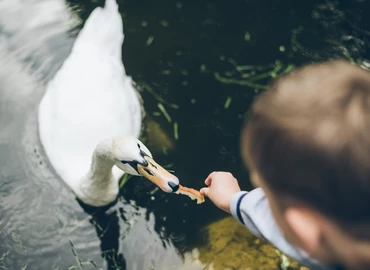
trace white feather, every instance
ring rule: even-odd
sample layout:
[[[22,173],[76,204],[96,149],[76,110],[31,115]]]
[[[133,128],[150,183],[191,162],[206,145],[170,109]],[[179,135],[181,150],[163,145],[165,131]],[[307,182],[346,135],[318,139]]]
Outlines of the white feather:
[[[64,181],[78,194],[83,194],[82,188],[87,188],[81,182],[83,178],[89,171],[94,150],[98,143],[104,139],[116,136],[139,136],[142,118],[141,113],[141,107],[137,93],[133,86],[132,79],[126,75],[121,58],[122,43],[124,38],[121,16],[118,11],[118,7],[115,0],[107,0],[104,8],[96,8],[89,17],[75,42],[71,53],[55,76],[48,85],[39,107],[39,131],[41,142],[52,165]],[[124,173],[116,168],[113,170],[115,181]],[[113,187],[110,193],[118,193],[118,187]]]

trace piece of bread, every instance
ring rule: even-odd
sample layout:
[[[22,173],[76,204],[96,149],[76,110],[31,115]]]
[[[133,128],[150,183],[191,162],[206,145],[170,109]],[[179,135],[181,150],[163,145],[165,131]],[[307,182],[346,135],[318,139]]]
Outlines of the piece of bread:
[[[181,185],[179,185],[179,189],[176,192],[176,194],[181,194],[189,196],[192,200],[197,200],[197,204],[200,204],[204,202],[205,200],[204,196],[200,194],[201,193],[197,190],[190,188],[185,187]]]

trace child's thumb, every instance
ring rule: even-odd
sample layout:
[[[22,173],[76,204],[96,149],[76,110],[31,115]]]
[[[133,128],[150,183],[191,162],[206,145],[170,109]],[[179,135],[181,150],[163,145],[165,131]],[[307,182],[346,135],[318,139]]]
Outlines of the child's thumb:
[[[209,189],[210,188],[205,187],[201,189],[200,190],[201,195],[208,197]]]

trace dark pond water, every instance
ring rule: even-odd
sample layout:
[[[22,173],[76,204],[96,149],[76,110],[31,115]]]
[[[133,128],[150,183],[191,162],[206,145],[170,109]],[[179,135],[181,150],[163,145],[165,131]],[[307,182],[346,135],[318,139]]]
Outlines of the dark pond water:
[[[344,4],[339,1],[269,1],[265,0],[225,1],[159,1],[128,0],[119,2],[124,21],[125,40],[123,48],[123,61],[127,71],[139,85],[147,115],[143,137],[159,162],[172,169],[184,185],[200,188],[206,176],[213,170],[231,170],[245,189],[250,188],[247,171],[243,167],[239,157],[239,133],[244,115],[255,95],[262,91],[271,78],[301,64],[337,57],[349,59],[365,67],[369,67],[370,3],[365,1],[349,1]],[[192,259],[195,249],[209,241],[201,228],[226,216],[209,202],[199,206],[184,197],[157,192],[147,180],[133,178],[123,187],[118,203],[106,209],[89,209],[80,205],[66,186],[53,172],[44,156],[38,140],[36,114],[38,103],[45,90],[45,85],[55,73],[68,55],[77,33],[92,10],[103,1],[13,0],[0,0],[0,267],[7,269],[92,269],[202,269],[204,264]],[[168,113],[167,118],[157,104],[162,104]]]

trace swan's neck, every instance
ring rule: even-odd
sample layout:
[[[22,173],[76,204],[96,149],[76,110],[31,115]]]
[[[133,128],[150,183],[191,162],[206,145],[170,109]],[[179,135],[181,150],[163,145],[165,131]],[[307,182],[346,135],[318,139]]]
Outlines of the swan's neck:
[[[100,206],[105,205],[115,200],[117,196],[119,191],[118,184],[118,180],[112,174],[112,168],[114,165],[114,161],[110,157],[110,151],[111,147],[110,141],[102,141],[96,148],[93,154],[92,159],[91,165],[89,171],[84,178],[79,189],[79,194],[77,194],[84,202],[90,205],[96,206]]]
[[[112,180],[112,168],[114,164],[114,163],[101,153],[100,154],[98,149],[96,149],[93,154],[92,160],[89,172],[86,177],[88,177],[90,182],[100,184],[106,184]]]

